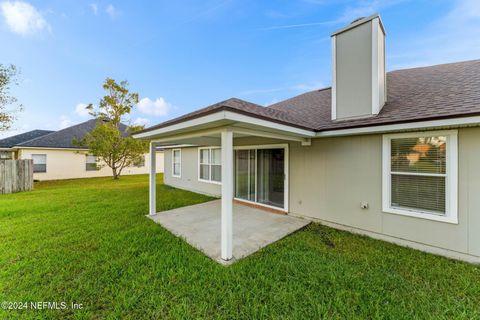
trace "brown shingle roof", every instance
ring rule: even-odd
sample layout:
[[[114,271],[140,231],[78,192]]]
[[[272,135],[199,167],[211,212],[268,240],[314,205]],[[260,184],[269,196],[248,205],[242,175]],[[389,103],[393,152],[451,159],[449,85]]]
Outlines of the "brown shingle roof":
[[[465,116],[480,115],[480,60],[469,61],[393,71],[387,73],[387,102],[378,115],[361,119],[338,121],[331,121],[331,88],[326,88],[305,93],[267,107],[234,98],[220,102],[146,129],[142,132],[149,131],[220,111],[226,110],[314,131],[320,131],[360,127],[438,119],[451,118]]]
[[[195,118],[221,111],[230,111],[269,120],[275,122],[306,129],[311,129],[306,122],[299,118],[294,114],[290,112],[286,112],[272,108],[268,108],[243,100],[236,98],[230,98],[230,99],[222,101],[204,108],[192,112],[148,128],[142,131],[136,132],[137,133],[145,132],[161,128]]]
[[[369,118],[341,121],[331,121],[331,88],[309,92],[267,107],[293,114],[309,122],[309,126],[317,131],[340,129],[398,123],[410,122],[457,117],[480,114],[480,60],[462,62],[393,71],[387,73],[387,102],[378,115]]]

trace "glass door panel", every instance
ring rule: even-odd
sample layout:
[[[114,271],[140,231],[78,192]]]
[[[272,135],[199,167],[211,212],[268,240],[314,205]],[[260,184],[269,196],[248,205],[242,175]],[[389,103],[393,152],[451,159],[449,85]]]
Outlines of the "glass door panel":
[[[285,154],[284,149],[257,149],[257,156],[257,202],[268,205],[283,208],[284,204],[285,162]]]
[[[252,149],[248,150],[235,150],[235,197],[241,199],[281,208],[284,208],[285,182],[285,149]]]
[[[251,201],[255,201],[255,150],[235,150],[235,197],[241,199]]]

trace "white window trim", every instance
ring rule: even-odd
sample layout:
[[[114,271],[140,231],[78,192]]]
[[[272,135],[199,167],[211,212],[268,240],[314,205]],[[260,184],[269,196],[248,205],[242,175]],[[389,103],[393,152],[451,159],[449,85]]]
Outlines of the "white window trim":
[[[445,130],[443,131],[430,131],[393,134],[383,135],[383,165],[382,174],[383,178],[382,195],[382,208],[384,213],[390,213],[419,218],[455,224],[458,224],[458,130]],[[446,157],[446,185],[445,191],[446,211],[445,215],[440,215],[430,212],[411,209],[407,209],[395,208],[391,206],[391,161],[390,157],[391,149],[391,140],[401,138],[429,137],[430,136],[447,136]]]
[[[212,168],[211,158],[212,150],[215,149],[221,149],[221,147],[210,146],[208,147],[199,147],[198,150],[198,162],[197,160],[198,166],[197,165],[198,173],[198,181],[206,183],[221,185],[221,180],[220,182],[212,180]],[[209,164],[208,162],[209,168],[209,179],[202,179],[200,175],[200,170],[201,164],[207,164],[205,163],[201,163],[201,150],[205,150],[205,149],[209,150]],[[222,165],[221,162],[220,165]]]
[[[179,178],[181,178],[182,168],[182,150],[177,148],[178,149],[172,149],[172,174],[171,172],[172,177]],[[175,163],[175,157],[174,155],[176,151],[179,151],[180,170],[178,171],[180,171],[178,175],[175,175],[174,167]]]
[[[86,160],[85,165],[85,171],[87,172],[94,171],[98,171],[98,164],[97,157],[95,155],[89,154],[85,154],[86,158],[84,159]],[[97,168],[94,170],[88,170],[87,168],[87,164],[89,164],[88,159],[89,156],[94,156],[95,158],[95,164]],[[94,164],[92,163],[90,162],[90,164]]]
[[[48,169],[47,158],[47,154],[31,154],[31,158],[33,163],[33,157],[36,156],[44,156],[45,158],[45,171],[35,172],[33,173],[38,174],[43,174],[47,173]]]

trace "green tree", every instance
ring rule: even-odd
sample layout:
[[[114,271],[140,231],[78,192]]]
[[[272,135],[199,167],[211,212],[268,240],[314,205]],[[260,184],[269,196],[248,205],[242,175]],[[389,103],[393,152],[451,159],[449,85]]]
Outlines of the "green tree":
[[[17,103],[17,99],[9,93],[12,85],[18,85],[18,75],[19,73],[16,67],[13,65],[3,66],[5,65],[0,64],[0,132],[8,130],[11,126],[16,118],[17,111],[21,110],[23,106],[19,105],[15,108],[11,109],[6,108],[9,106],[15,105]]]
[[[118,82],[108,77],[103,84],[103,89],[108,93],[100,100],[98,111],[96,111],[93,104],[89,104],[87,108],[90,114],[98,120],[94,129],[85,135],[83,139],[74,141],[74,144],[87,147],[90,153],[94,155],[112,169],[112,174],[114,179],[118,179],[124,168],[139,163],[148,149],[148,142],[134,139],[131,134],[144,128],[143,126],[125,125],[122,122],[123,118],[131,112],[139,100],[139,94],[129,92],[127,81]]]

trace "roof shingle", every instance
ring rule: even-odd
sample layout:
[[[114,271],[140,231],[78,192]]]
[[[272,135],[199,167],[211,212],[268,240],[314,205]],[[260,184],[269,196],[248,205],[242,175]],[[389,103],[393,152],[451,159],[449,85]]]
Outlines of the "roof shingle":
[[[21,147],[28,147],[51,148],[67,148],[82,149],[78,146],[72,144],[73,139],[81,139],[96,126],[98,119],[92,119],[85,122],[48,134],[32,140],[27,141],[23,143],[16,144],[16,146]],[[121,128],[122,132],[127,132],[127,126],[121,123]]]
[[[393,71],[387,73],[387,102],[378,115],[361,119],[338,121],[331,121],[331,88],[312,91],[272,105],[267,107],[289,113],[308,121],[310,127],[316,131],[320,131],[419,121],[476,115],[480,114],[480,60],[469,61]]]
[[[18,144],[43,136],[51,133],[55,131],[43,130],[34,130],[6,138],[0,140],[0,148],[10,148]]]
[[[387,73],[387,102],[378,115],[360,119],[331,121],[331,87],[305,93],[278,103],[265,107],[239,99],[234,98],[223,101],[151,127],[140,132],[146,132],[205,115],[224,110],[228,110],[272,121],[315,131],[320,131],[400,123],[468,116],[480,115],[480,60],[468,61],[393,71]]]

